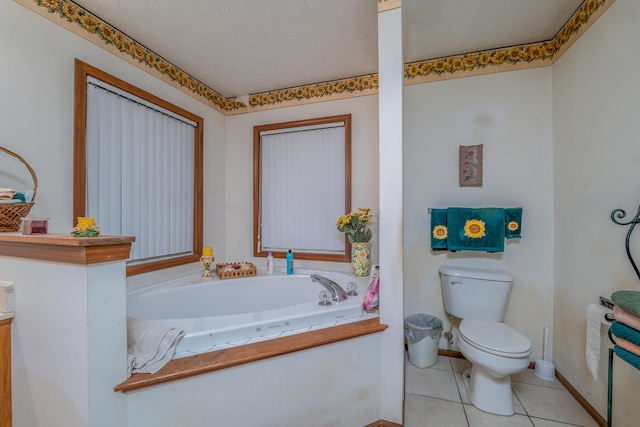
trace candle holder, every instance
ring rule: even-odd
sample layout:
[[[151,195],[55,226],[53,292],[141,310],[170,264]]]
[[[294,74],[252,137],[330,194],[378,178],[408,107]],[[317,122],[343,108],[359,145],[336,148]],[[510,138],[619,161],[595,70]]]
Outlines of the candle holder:
[[[213,278],[213,276],[211,273],[210,269],[212,264],[215,260],[214,256],[213,255],[207,256],[204,255],[200,257],[200,262],[202,262],[204,266],[204,272],[202,278]]]

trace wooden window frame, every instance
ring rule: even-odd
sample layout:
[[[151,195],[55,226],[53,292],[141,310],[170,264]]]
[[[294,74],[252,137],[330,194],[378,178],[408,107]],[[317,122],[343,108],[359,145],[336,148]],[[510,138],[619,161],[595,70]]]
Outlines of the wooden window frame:
[[[74,166],[73,183],[73,216],[72,221],[75,225],[77,217],[85,217],[86,209],[86,134],[87,100],[87,77],[91,76],[184,117],[196,122],[195,135],[194,194],[194,203],[193,254],[133,265],[126,268],[126,275],[129,276],[195,262],[199,261],[201,255],[203,242],[203,119],[196,115],[86,63],[76,58],[75,62],[74,93],[74,138],[73,161]]]
[[[254,234],[253,239],[254,257],[267,257],[267,252],[260,247],[259,235],[260,231],[260,197],[261,185],[260,181],[261,171],[261,132],[327,124],[339,122],[343,122],[345,130],[345,169],[344,173],[345,187],[345,215],[349,213],[351,205],[352,176],[351,167],[351,114],[333,116],[254,126],[253,145],[253,226]],[[333,254],[314,252],[296,252],[295,258],[305,260],[344,262],[350,262],[351,246],[345,234],[344,241],[344,252],[339,254]],[[273,258],[285,258],[287,253],[283,251],[272,252]]]

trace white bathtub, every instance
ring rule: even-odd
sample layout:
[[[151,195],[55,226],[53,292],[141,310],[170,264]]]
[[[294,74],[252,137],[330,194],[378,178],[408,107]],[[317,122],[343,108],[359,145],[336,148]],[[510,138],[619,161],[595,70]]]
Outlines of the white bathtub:
[[[200,274],[173,280],[159,285],[127,292],[127,316],[165,323],[185,330],[185,336],[178,344],[174,358],[178,358],[287,335],[359,320],[370,316],[363,312],[362,307],[366,286],[351,276],[339,272],[301,271],[294,275],[285,275],[278,273],[267,275],[261,272],[255,277],[220,280],[216,279],[200,280]],[[338,283],[346,290],[348,282],[355,282],[358,286],[358,295],[339,303],[333,302],[331,306],[319,306],[319,293],[326,288],[312,281],[310,277],[314,272]]]

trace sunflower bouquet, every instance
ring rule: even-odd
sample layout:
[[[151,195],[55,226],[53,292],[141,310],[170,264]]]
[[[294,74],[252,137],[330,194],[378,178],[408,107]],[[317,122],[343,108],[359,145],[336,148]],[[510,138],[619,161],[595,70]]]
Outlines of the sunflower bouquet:
[[[372,233],[368,226],[373,216],[370,214],[371,208],[358,208],[356,212],[351,212],[347,215],[339,217],[336,224],[338,230],[345,233],[350,243],[367,242],[371,239]]]

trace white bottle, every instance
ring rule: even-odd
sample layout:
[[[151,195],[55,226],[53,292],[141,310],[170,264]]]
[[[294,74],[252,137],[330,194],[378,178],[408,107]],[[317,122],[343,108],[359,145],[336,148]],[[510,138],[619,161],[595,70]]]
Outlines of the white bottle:
[[[274,264],[273,266],[274,260],[272,254],[272,252],[268,252],[268,255],[266,259],[267,265],[267,274],[273,274],[274,270]]]

